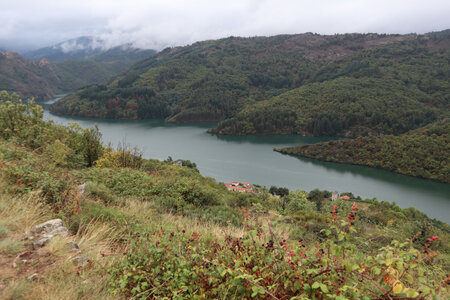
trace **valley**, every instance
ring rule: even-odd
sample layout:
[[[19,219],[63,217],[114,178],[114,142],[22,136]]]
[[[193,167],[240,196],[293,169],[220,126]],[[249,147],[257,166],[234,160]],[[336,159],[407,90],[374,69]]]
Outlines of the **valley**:
[[[10,92],[15,92],[25,98],[34,98],[38,100],[48,100],[61,93],[75,90],[87,85],[103,83],[125,71],[136,62],[154,55],[157,51],[138,49],[129,44],[106,49],[101,46],[100,42],[88,37],[82,37],[77,39],[70,40],[51,46],[27,52],[22,55],[9,51],[0,51],[0,90],[6,90]]]
[[[450,222],[447,212],[450,208],[450,185],[430,181],[365,167],[322,162],[305,158],[291,157],[274,152],[272,148],[292,147],[298,145],[307,145],[332,140],[334,138],[320,137],[304,137],[296,135],[267,135],[225,136],[209,134],[205,132],[217,122],[181,124],[166,123],[162,120],[101,120],[93,118],[78,118],[53,115],[47,111],[46,118],[60,124],[78,123],[85,128],[97,124],[103,135],[104,143],[112,142],[114,146],[124,142],[142,149],[144,157],[165,160],[169,155],[174,159],[188,159],[196,163],[202,175],[211,177],[220,182],[242,181],[269,187],[273,185],[287,187],[292,190],[300,189],[308,191],[315,189],[343,192],[351,192],[358,196],[394,202],[404,208],[412,206],[424,211],[431,217]]]
[[[419,34],[350,33],[328,34],[307,33],[210,39],[177,46],[140,35],[127,26],[119,26],[125,30],[125,37],[110,29],[97,36],[83,36],[21,53],[2,51],[0,58],[0,299],[335,299],[446,299],[450,282],[450,186],[449,175],[450,129],[450,29]],[[160,51],[150,50],[149,45],[160,45]]]

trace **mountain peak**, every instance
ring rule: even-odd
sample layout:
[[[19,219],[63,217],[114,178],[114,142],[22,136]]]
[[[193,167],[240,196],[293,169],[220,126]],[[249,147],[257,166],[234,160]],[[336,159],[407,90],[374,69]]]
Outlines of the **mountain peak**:
[[[120,45],[111,45],[104,40],[98,37],[88,36],[83,36],[77,38],[71,39],[46,47],[24,53],[22,56],[30,60],[37,61],[42,59],[46,59],[55,62],[70,60],[76,60],[91,59],[95,56],[98,56],[112,50],[116,52],[138,52],[153,51],[151,50],[145,50],[134,47],[132,43],[128,43]]]
[[[58,49],[65,53],[75,52],[82,51],[90,51],[101,50],[105,48],[105,44],[103,40],[89,36],[84,36],[78,38],[67,40],[52,46],[53,49],[58,50]]]

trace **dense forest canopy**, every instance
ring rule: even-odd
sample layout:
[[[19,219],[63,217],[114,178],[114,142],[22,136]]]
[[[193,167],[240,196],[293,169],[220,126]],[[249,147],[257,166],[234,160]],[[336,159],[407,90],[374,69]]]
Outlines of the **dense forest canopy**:
[[[382,137],[359,137],[353,140],[341,140],[302,146],[285,148],[276,150],[283,153],[307,157],[327,161],[352,164],[371,166],[407,175],[435,180],[441,182],[450,183],[450,122],[448,118],[429,125],[398,136],[390,135],[386,135]]]
[[[185,47],[167,48],[154,57],[139,62],[124,74],[106,86],[98,86],[99,90],[107,89],[108,93],[96,93],[92,87],[80,90],[52,106],[52,113],[107,118],[165,118],[169,121],[180,122],[215,120],[225,120],[214,132],[230,134],[271,133],[295,133],[313,135],[360,134],[375,133],[400,133],[436,120],[442,114],[442,107],[448,110],[449,98],[449,36],[444,32],[440,35],[399,35],[353,34],[325,36],[315,34],[285,35],[270,37],[240,38],[232,37],[220,40],[200,42]],[[329,106],[321,107],[320,91],[322,87],[336,90],[336,97],[330,92],[326,100],[331,102]],[[152,89],[155,93],[144,97],[139,91],[143,89]],[[137,91],[127,96],[119,95],[121,89]],[[386,102],[383,98],[389,91],[396,91]],[[404,106],[406,111],[400,113],[392,108]],[[359,94],[349,97],[353,88]],[[394,129],[384,129],[391,124]],[[363,121],[367,116],[370,122]],[[335,125],[338,129],[329,129]]]
[[[413,44],[403,43],[367,50],[342,60],[330,62],[314,74],[310,83],[245,108],[232,118],[222,122],[214,132],[226,134],[272,133],[295,133],[305,135],[326,135],[355,136],[371,134],[389,133],[398,134],[424,125],[448,115],[450,102],[450,71],[448,64],[450,57],[449,49],[438,52],[431,52],[423,42]]]

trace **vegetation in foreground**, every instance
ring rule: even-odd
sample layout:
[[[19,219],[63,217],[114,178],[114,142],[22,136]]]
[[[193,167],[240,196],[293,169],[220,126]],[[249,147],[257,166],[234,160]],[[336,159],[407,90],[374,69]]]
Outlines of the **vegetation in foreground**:
[[[361,137],[351,140],[339,140],[309,145],[291,147],[274,150],[287,154],[301,156],[326,161],[350,164],[364,165],[383,169],[407,175],[429,179],[446,183],[450,183],[450,160],[448,154],[450,151],[450,123],[447,118],[422,128],[398,136],[388,135],[381,137]]]
[[[330,202],[330,192],[314,190],[309,193],[274,187],[257,195],[229,193],[224,186],[190,168],[175,166],[170,162],[143,159],[137,150],[123,146],[117,150],[101,146],[98,130],[59,126],[42,120],[42,109],[32,103],[24,104],[15,95],[0,94],[0,220],[0,294],[3,299],[93,299],[128,298],[141,299],[165,297],[180,299],[212,298],[301,299],[442,299],[446,297],[450,259],[449,226],[426,216],[413,208],[401,209],[396,205],[371,199],[363,200],[347,193],[351,201],[338,200]],[[70,237],[55,239],[39,250],[30,250],[22,239],[31,226],[55,217],[61,217],[72,233]],[[74,267],[64,244],[73,239],[90,258],[88,266]],[[15,256],[28,250],[32,259],[17,268],[12,267]],[[81,183],[86,183],[85,192],[81,195],[76,187]],[[32,273],[39,273],[35,281],[26,279]]]

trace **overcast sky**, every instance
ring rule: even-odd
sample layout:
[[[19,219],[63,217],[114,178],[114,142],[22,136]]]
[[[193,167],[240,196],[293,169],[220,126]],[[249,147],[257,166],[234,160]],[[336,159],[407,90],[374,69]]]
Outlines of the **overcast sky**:
[[[450,0],[262,0],[97,0],[0,0],[0,47],[16,51],[47,46],[67,39],[89,35],[101,37],[111,45],[117,45],[132,41],[137,47],[161,49],[166,46],[185,45],[201,40],[235,36],[249,36],[312,32],[326,34],[353,32],[402,33],[422,33],[450,28]]]

